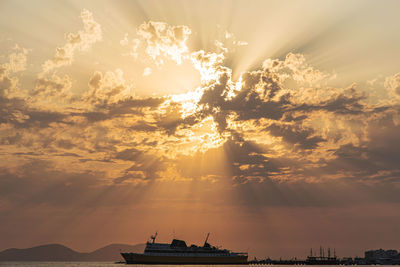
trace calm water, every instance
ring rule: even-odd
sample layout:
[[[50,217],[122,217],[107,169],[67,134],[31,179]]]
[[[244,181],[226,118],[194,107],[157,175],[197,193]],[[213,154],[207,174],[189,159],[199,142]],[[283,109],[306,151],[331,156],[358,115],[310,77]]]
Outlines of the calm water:
[[[0,262],[0,267],[149,267],[149,265],[136,265],[116,264],[112,262],[54,262]],[[185,265],[185,267],[201,267],[201,265]],[[230,267],[236,266],[234,267],[243,267],[243,265],[224,265]],[[165,265],[151,265],[151,267],[165,267]],[[278,265],[275,267],[285,267],[285,265]],[[254,267],[260,266],[262,265],[251,265]],[[221,267],[221,265],[215,265],[215,267]],[[295,267],[292,265],[287,265],[290,267]],[[209,267],[213,265],[204,265]],[[182,265],[178,265],[178,267],[182,267]],[[271,265],[264,265],[267,266],[273,266]],[[327,267],[326,265],[321,267]],[[172,264],[168,266],[173,266]]]
[[[0,262],[0,267],[121,267],[125,266],[128,267],[145,267],[143,266],[149,267],[146,265],[131,265],[119,264],[103,262]],[[300,265],[275,265],[276,267],[291,267],[298,266]],[[314,267],[330,267],[327,265],[314,265]],[[186,267],[190,266],[195,267],[199,267],[202,265],[187,265]],[[243,265],[225,265],[232,267],[234,266],[243,267]],[[152,267],[160,267],[164,265],[152,265]],[[249,265],[253,267],[262,266],[262,265]],[[263,265],[265,266],[270,267],[274,266],[274,265]],[[220,267],[222,265],[214,265]],[[380,267],[384,267],[384,265],[380,265]],[[180,264],[179,267],[183,267]],[[205,265],[208,267],[211,265]],[[344,266],[342,265],[336,265],[339,266]],[[394,265],[389,265],[392,267]],[[356,265],[351,265],[354,266]]]
[[[149,267],[149,265],[135,265],[117,264],[110,262],[52,262],[0,262],[0,267]],[[295,267],[292,265],[278,265],[275,267]],[[201,267],[202,265],[190,265],[185,265],[185,267]],[[243,267],[243,265],[224,265],[230,267]],[[164,267],[167,265],[151,265],[151,267]],[[203,266],[209,267],[214,265],[203,265]],[[215,267],[221,267],[221,265],[215,265]],[[262,265],[250,265],[256,267]],[[264,265],[270,267],[273,265]],[[178,265],[178,267],[182,267],[182,265]],[[172,264],[167,266],[173,266]],[[315,267],[319,267],[316,264]],[[323,267],[328,267],[326,266],[320,266]]]
[[[116,267],[129,266],[133,266],[131,265],[119,264],[103,262],[0,262],[0,267]]]
[[[0,267],[117,267],[130,266],[130,265],[101,262],[0,262]]]

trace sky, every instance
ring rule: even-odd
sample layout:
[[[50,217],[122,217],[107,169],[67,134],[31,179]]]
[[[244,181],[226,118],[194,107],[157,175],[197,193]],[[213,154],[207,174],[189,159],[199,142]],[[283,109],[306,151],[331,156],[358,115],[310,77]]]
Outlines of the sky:
[[[187,243],[202,244],[207,233],[211,232],[209,243],[260,257],[307,257],[310,248],[335,248],[338,256],[362,256],[365,249],[400,249],[400,68],[399,1],[310,1],[171,1],[100,1],[0,0],[0,250],[12,247],[22,248],[51,243],[60,243],[80,251],[90,251],[111,243],[143,244],[157,230],[159,242],[170,242],[173,237],[184,239]]]

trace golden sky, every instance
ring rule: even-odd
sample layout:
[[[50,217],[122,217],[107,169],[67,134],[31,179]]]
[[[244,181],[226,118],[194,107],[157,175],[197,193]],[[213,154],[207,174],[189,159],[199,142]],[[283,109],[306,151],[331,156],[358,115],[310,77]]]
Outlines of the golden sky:
[[[161,241],[168,242],[174,235],[200,245],[206,232],[213,233],[211,243],[261,256],[305,256],[311,246],[335,246],[339,256],[359,256],[366,249],[399,247],[399,241],[393,233],[399,232],[400,172],[400,70],[399,1],[99,1],[1,0],[0,5],[0,204],[0,249],[11,247],[26,247],[47,243],[61,243],[79,250],[89,250],[111,243],[142,243],[157,229]]]

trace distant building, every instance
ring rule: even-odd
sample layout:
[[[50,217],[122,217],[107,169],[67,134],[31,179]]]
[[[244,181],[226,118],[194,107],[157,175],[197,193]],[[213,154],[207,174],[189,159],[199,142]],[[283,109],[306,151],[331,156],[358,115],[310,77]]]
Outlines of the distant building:
[[[379,264],[392,263],[394,259],[397,262],[400,257],[400,256],[397,250],[386,250],[380,249],[378,250],[370,250],[365,252],[365,259],[368,263]]]

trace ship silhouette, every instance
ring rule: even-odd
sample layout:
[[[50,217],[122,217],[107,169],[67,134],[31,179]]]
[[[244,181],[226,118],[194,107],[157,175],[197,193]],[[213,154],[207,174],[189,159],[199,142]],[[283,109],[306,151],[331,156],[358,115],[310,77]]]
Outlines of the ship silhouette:
[[[209,244],[208,240],[210,233],[208,233],[203,246],[192,245],[188,246],[185,241],[177,239],[173,239],[171,243],[156,243],[157,232],[151,236],[151,241],[147,241],[144,253],[125,252],[121,253],[127,264],[214,264],[247,264],[248,254],[244,252],[231,252],[230,250],[218,248]]]

